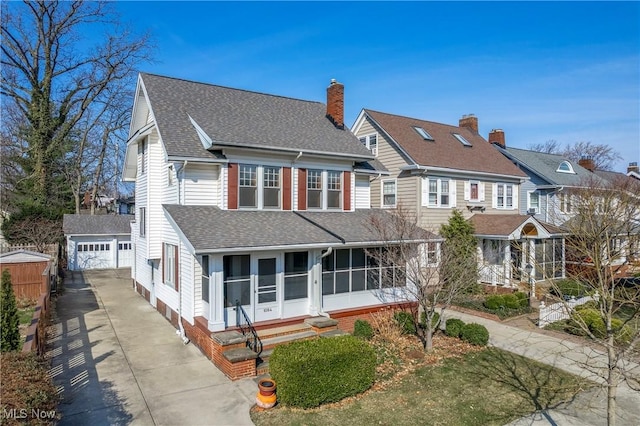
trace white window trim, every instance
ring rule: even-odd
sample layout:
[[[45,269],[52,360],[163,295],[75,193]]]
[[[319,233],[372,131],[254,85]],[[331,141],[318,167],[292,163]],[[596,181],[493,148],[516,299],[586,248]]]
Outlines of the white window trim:
[[[175,288],[176,264],[176,246],[168,243],[164,243],[164,257],[163,261],[164,275],[164,284],[171,287],[171,288]]]
[[[379,136],[377,132],[376,132],[365,135],[359,136],[360,141],[365,147],[371,151],[373,155],[377,157],[378,153],[379,140]],[[376,141],[376,143],[374,148],[372,149],[370,145],[371,137],[375,135]],[[366,139],[363,142],[362,139]]]
[[[536,214],[540,213],[540,194],[539,192],[534,190],[535,191],[528,191],[527,194],[527,211],[534,209]],[[532,207],[531,202],[531,195],[536,194],[538,198],[538,203],[537,207]]]
[[[518,185],[511,183],[500,182],[493,184],[493,192],[492,196],[493,202],[493,208],[500,210],[516,210],[518,207]],[[504,187],[504,205],[500,206],[498,204],[498,187]],[[511,186],[512,190],[511,199],[512,197],[512,205],[510,206],[507,205],[507,187]]]
[[[337,211],[342,211],[344,207],[344,171],[332,169],[327,170],[317,169],[307,169],[307,174],[311,171],[320,171],[321,173],[322,186],[321,191],[321,207],[309,207],[309,196],[308,175],[307,178],[307,182],[303,182],[306,186],[307,198],[306,202],[308,210],[314,210],[318,211],[322,210]],[[328,186],[329,186],[328,177],[329,172],[335,172],[340,174],[340,186],[339,207],[328,207],[328,195],[329,191]]]
[[[565,160],[566,161],[561,162],[556,171],[560,173],[575,174],[576,174],[570,162]],[[564,165],[566,165],[567,166],[569,170],[563,170],[560,168]]]
[[[448,209],[456,207],[457,190],[456,189],[457,181],[451,178],[429,177],[423,177],[422,183],[423,187],[422,196],[422,206],[430,208],[437,208]],[[441,205],[442,187],[442,181],[449,181],[449,201],[448,205]],[[430,190],[429,185],[431,180],[437,181],[437,199],[436,204],[430,204],[429,199]]]
[[[395,179],[386,179],[381,181],[380,192],[381,190],[380,199],[381,208],[393,208],[397,207],[398,199],[398,194],[397,179],[393,178]],[[384,199],[384,189],[385,183],[390,183],[388,182],[393,182],[394,188],[394,203],[389,205],[385,204]]]
[[[476,202],[485,202],[485,187],[484,183],[478,180],[469,180],[464,182],[464,197],[465,201]],[[478,198],[476,199],[471,198],[471,184],[478,184]]]
[[[139,216],[140,220],[139,225],[139,236],[142,238],[146,238],[146,207],[140,207],[139,210]]]
[[[238,210],[282,210],[283,202],[283,167],[270,165],[261,165],[250,163],[241,163],[237,166],[239,167],[238,178]],[[256,206],[240,206],[240,168],[244,166],[255,167],[256,169]],[[265,167],[270,168],[275,168],[279,169],[279,207],[264,207],[264,171]]]

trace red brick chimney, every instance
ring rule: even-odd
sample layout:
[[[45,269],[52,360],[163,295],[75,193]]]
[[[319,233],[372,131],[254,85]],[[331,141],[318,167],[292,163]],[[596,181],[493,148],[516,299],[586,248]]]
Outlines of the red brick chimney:
[[[638,173],[640,173],[640,169],[637,162],[630,162],[628,167],[627,169],[627,173],[633,172]]]
[[[344,129],[344,85],[338,82],[334,79],[332,79],[330,85],[327,89],[327,111],[326,115],[338,129]]]
[[[463,115],[461,119],[459,121],[459,127],[463,127],[469,129],[476,134],[478,134],[478,118],[473,114],[469,114],[467,115]]]
[[[488,137],[488,142],[492,144],[496,144],[503,148],[506,148],[505,134],[503,130],[501,129],[492,129]]]
[[[588,156],[583,156],[578,162],[578,164],[584,168],[592,172],[595,171],[596,167],[595,168],[595,163],[592,157]]]

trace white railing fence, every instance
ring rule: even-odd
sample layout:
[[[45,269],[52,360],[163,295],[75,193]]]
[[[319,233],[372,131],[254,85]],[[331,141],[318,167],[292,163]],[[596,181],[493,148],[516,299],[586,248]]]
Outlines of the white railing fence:
[[[577,299],[573,297],[569,300],[552,304],[547,307],[544,302],[540,302],[538,326],[541,328],[553,322],[559,321],[570,317],[571,313],[575,307],[586,303],[593,300],[598,301],[600,296],[596,293],[592,296],[586,296]]]

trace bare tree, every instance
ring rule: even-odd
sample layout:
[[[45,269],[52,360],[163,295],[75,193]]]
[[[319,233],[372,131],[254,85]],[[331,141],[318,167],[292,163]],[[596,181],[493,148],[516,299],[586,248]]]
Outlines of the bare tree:
[[[400,206],[391,214],[371,213],[370,228],[383,244],[382,250],[369,250],[367,254],[377,260],[382,266],[381,288],[386,291],[383,296],[391,295],[397,301],[408,302],[417,334],[427,352],[433,349],[433,333],[437,330],[445,312],[457,295],[468,290],[477,284],[476,240],[473,236],[473,226],[456,210],[450,222],[441,229],[444,239],[418,226],[415,215]]]
[[[605,144],[596,144],[588,141],[586,142],[578,142],[572,145],[568,145],[562,152],[563,156],[573,161],[577,162],[582,158],[586,157],[594,160],[595,170],[612,170],[615,162],[623,158],[613,148]]]
[[[528,149],[533,151],[551,154],[558,154],[562,152],[562,148],[560,143],[555,140],[548,140],[543,143],[536,143],[528,145]]]
[[[572,324],[606,354],[607,364],[604,369],[593,359],[586,360],[583,367],[603,377],[607,392],[607,420],[609,425],[614,425],[616,417],[616,398],[619,385],[624,382],[632,388],[640,390],[640,372],[629,370],[627,361],[631,353],[638,348],[640,337],[638,326],[640,322],[640,283],[621,279],[633,272],[633,267],[640,271],[640,193],[636,182],[627,177],[611,183],[605,183],[601,180],[591,179],[573,192],[573,200],[575,216],[564,224],[570,235],[566,240],[567,266],[567,277],[576,281],[590,294],[596,295],[592,308],[572,313]],[[555,291],[561,295],[565,290],[554,283]]]
[[[26,1],[21,4],[14,2],[3,2],[2,9],[1,73],[3,104],[17,109],[20,131],[19,137],[26,147],[20,169],[23,176],[19,189],[42,206],[51,205],[53,193],[58,192],[56,173],[62,174],[65,155],[82,131],[78,126],[94,104],[107,96],[109,87],[121,82],[132,81],[135,67],[149,57],[149,40],[147,36],[135,36],[119,23],[109,2],[90,2]],[[88,41],[81,35],[88,27],[105,32],[102,42],[88,49],[80,46]]]

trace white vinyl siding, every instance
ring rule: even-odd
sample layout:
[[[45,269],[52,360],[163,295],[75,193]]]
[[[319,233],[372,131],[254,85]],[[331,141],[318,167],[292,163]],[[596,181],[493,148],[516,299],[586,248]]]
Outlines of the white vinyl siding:
[[[364,175],[355,175],[355,209],[369,209],[371,206],[370,185],[369,180],[369,176]]]
[[[220,194],[219,171],[219,166],[207,164],[188,164],[184,173],[184,178],[183,182],[184,188],[184,199],[180,204],[189,205],[207,205],[220,206]]]

